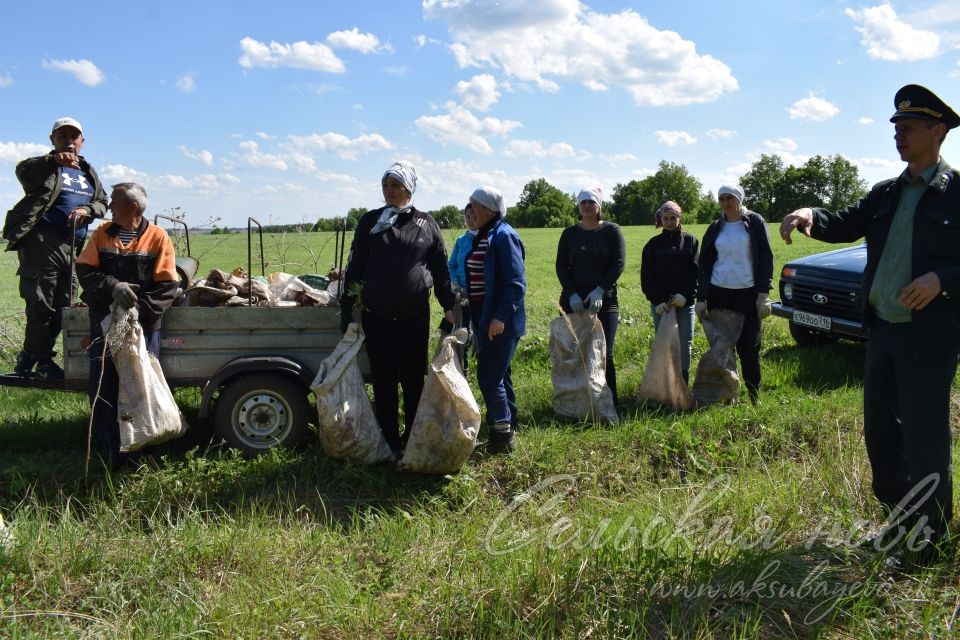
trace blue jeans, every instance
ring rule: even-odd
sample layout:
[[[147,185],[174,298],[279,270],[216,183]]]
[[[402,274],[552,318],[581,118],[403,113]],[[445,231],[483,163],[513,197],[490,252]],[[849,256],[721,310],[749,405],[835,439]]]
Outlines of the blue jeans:
[[[491,341],[484,335],[478,335],[477,346],[477,378],[487,411],[487,420],[490,425],[508,423],[515,429],[518,423],[518,411],[511,376],[511,362],[520,337],[505,336],[502,334]]]
[[[680,339],[680,348],[681,370],[684,372],[689,372],[691,359],[693,336],[693,331],[695,314],[693,304],[688,306],[675,308],[677,317],[679,335]],[[655,330],[658,328],[661,316],[654,311],[656,305],[651,303],[650,308]]]
[[[606,346],[606,363],[605,372],[606,382],[612,393],[613,399],[615,406],[619,407],[619,402],[617,390],[617,383],[615,366],[613,354],[616,335],[619,322],[619,314],[618,310],[611,310],[607,309],[598,313],[598,318],[601,324],[604,335]]]

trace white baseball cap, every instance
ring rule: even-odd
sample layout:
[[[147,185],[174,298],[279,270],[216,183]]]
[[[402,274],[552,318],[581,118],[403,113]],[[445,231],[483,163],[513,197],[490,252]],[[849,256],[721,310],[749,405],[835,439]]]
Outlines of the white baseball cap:
[[[67,126],[71,126],[75,128],[82,134],[83,132],[81,124],[73,118],[69,117],[63,117],[55,120],[52,127],[51,134],[61,127]]]

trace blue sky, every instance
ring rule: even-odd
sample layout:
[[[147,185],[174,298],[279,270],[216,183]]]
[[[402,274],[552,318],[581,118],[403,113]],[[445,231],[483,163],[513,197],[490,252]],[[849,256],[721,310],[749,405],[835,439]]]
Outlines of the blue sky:
[[[575,0],[425,0],[421,2],[229,2],[210,0],[147,2],[106,0],[79,4],[6,3],[0,35],[0,206],[10,208],[22,194],[13,172],[17,160],[48,151],[49,125],[66,114],[82,122],[87,140],[83,152],[108,184],[133,179],[147,186],[151,214],[182,207],[191,223],[245,226],[248,215],[267,223],[294,223],[382,205],[379,177],[395,158],[414,162],[421,176],[414,203],[423,210],[464,203],[474,186],[498,186],[513,205],[527,181],[541,177],[566,191],[599,184],[609,196],[615,184],[651,174],[661,159],[683,164],[710,190],[739,177],[763,153],[776,153],[795,165],[814,155],[842,154],[856,163],[869,183],[901,172],[892,139],[893,94],[904,83],[923,83],[960,110],[960,2],[851,3],[846,1],[778,2],[579,2]],[[960,133],[954,131],[943,148],[944,157],[960,167]]]

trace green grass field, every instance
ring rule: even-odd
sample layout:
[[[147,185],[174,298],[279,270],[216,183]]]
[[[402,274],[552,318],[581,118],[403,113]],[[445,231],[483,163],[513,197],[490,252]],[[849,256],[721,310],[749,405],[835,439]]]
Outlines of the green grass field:
[[[210,425],[196,419],[197,391],[177,391],[193,430],[154,464],[120,475],[84,474],[88,406],[83,395],[0,388],[0,512],[8,525],[0,533],[0,638],[942,638],[954,636],[960,601],[956,558],[918,575],[890,575],[879,558],[850,544],[883,516],[872,499],[861,433],[863,344],[842,343],[814,350],[795,347],[783,319],[771,318],[764,325],[762,403],[676,414],[629,407],[620,425],[599,427],[557,421],[552,413],[547,333],[559,293],[553,265],[559,230],[523,230],[527,251],[529,328],[513,365],[523,427],[513,456],[472,459],[453,477],[429,477],[400,473],[388,465],[365,467],[329,460],[317,444],[247,460],[210,444]],[[653,228],[626,228],[628,266],[620,281],[621,321],[616,353],[621,398],[631,399],[639,386],[654,331],[639,285],[639,255]],[[325,272],[333,261],[332,234],[288,234],[264,238],[267,271]],[[15,283],[16,256],[3,252],[0,262],[8,276],[0,288],[0,364],[10,371],[22,337],[22,309]],[[246,236],[193,236],[202,271],[246,265]],[[804,238],[789,247],[774,237],[776,263],[831,248]],[[700,334],[695,341],[694,362],[707,346]],[[702,237],[703,225],[687,229]]]

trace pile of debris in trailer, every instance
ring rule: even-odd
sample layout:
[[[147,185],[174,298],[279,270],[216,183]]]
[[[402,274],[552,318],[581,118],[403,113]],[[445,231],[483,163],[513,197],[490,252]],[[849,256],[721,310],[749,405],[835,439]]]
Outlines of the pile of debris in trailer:
[[[175,306],[186,307],[226,307],[257,306],[262,307],[335,306],[337,302],[341,271],[334,269],[326,276],[311,274],[296,276],[281,272],[275,272],[266,277],[262,276],[249,277],[243,269],[239,267],[230,273],[217,269],[211,270],[206,278],[194,281],[178,297]]]

